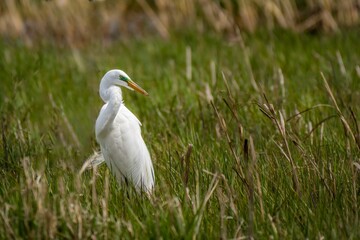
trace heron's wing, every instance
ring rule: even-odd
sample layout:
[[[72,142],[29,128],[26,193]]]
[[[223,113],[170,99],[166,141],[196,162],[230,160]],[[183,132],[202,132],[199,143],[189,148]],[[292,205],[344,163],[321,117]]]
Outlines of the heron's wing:
[[[152,162],[146,145],[141,136],[140,122],[134,114],[124,106],[122,106],[113,127],[119,127],[112,135],[112,139],[117,139],[117,141],[109,140],[103,147],[104,156],[108,164],[119,180],[123,178],[119,176],[131,179],[136,187],[136,188],[150,191],[154,184],[154,178]]]
[[[122,109],[121,107],[121,112],[130,122],[134,122],[135,124],[135,122],[139,124],[139,129],[141,132],[140,127],[141,126],[142,126],[141,122],[138,119],[129,109],[125,107],[125,104]]]

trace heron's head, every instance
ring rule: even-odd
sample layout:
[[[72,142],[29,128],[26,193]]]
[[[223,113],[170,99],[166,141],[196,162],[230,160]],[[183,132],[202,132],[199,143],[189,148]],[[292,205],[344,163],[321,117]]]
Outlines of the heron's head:
[[[100,95],[103,100],[107,99],[107,92],[110,87],[115,86],[120,86],[125,87],[131,90],[134,90],[145,95],[148,95],[148,93],[133,81],[131,79],[124,71],[116,69],[107,72],[103,77],[100,83]]]

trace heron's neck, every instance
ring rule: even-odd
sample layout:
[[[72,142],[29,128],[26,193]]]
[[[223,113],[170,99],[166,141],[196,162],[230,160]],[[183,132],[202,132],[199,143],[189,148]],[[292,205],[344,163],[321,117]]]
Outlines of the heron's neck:
[[[103,99],[106,103],[104,108],[102,109],[98,118],[96,122],[96,134],[98,138],[101,135],[104,130],[108,129],[109,126],[111,126],[114,120],[117,115],[122,104],[122,93],[120,88],[115,86],[114,86],[107,89],[106,92],[102,92],[104,97]]]
[[[112,86],[114,87],[110,87],[107,91],[108,97],[108,101],[106,101],[106,107],[103,115],[107,118],[105,122],[106,125],[111,124],[114,120],[122,104],[122,93],[120,88],[118,87]]]
[[[113,86],[109,88],[108,91],[109,101],[108,99],[107,103],[117,105],[115,106],[119,105],[119,108],[121,105],[123,100],[122,96],[122,92],[120,88],[120,87]]]

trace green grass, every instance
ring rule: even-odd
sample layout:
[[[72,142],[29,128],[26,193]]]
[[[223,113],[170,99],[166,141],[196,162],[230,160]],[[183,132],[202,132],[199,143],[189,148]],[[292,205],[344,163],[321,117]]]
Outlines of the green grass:
[[[206,239],[253,237],[266,239],[300,238],[360,239],[359,207],[360,203],[360,169],[353,163],[359,163],[359,148],[351,134],[359,140],[358,126],[360,99],[360,76],[356,69],[360,65],[359,30],[355,29],[333,35],[297,35],[281,31],[243,36],[243,46],[238,38],[223,39],[210,34],[199,37],[191,34],[175,35],[168,42],[153,37],[137,40],[127,40],[105,47],[99,44],[76,50],[49,45],[27,48],[19,41],[2,40],[0,44],[0,107],[1,115],[0,166],[0,238],[63,238],[67,239],[96,237],[100,239],[189,238],[196,237]],[[80,169],[84,161],[97,147],[94,135],[94,124],[102,103],[98,93],[99,81],[106,70],[120,68],[126,71],[132,79],[150,93],[149,98],[124,89],[124,98],[128,107],[143,123],[142,132],[153,159],[156,177],[156,189],[152,199],[137,195],[132,189],[118,186],[104,164],[96,172],[89,170],[79,176]],[[186,77],[186,47],[191,47],[192,79]],[[339,107],[337,112],[320,72],[324,74]],[[193,145],[192,153],[186,157],[189,143]],[[290,119],[295,113],[311,109]],[[257,90],[251,82],[252,77],[257,83]],[[213,76],[211,69],[212,61],[215,71]],[[341,57],[345,70],[339,63]],[[281,114],[287,121],[281,122]]]

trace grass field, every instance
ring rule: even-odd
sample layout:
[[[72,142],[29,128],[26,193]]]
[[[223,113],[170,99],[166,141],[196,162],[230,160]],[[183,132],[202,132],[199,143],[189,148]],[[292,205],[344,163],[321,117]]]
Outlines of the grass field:
[[[44,45],[28,48],[20,41],[0,40],[0,110],[1,114],[0,167],[0,239],[16,238],[39,239],[44,238],[85,239],[142,239],[146,238],[181,239],[197,238],[208,239],[230,238],[289,239],[356,239],[360,238],[359,208],[360,204],[360,138],[358,126],[360,99],[360,67],[359,28],[340,33],[325,35],[298,35],[282,31],[264,32],[228,38],[221,38],[211,34],[200,36],[192,34],[174,35],[167,41],[152,37],[135,40],[126,40],[105,47],[99,43],[79,49]],[[79,174],[84,161],[98,148],[94,135],[94,124],[102,103],[98,93],[99,81],[106,71],[114,68],[122,69],[151,95],[147,97],[125,90],[123,92],[126,105],[143,123],[142,132],[153,159],[156,178],[156,190],[151,199],[136,194],[132,189],[118,186],[105,165]]]

